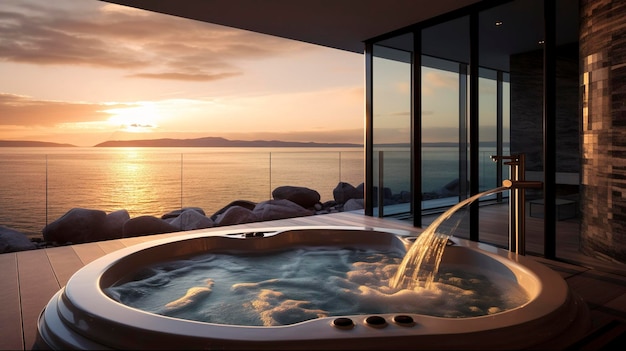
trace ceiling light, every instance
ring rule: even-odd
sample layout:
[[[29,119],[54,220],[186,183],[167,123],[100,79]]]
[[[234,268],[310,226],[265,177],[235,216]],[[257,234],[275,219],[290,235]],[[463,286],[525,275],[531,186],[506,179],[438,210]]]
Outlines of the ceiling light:
[[[543,40],[539,40],[538,43],[540,45],[542,45],[546,42]]]
[[[500,26],[504,23],[501,21],[496,21],[495,24],[495,26]]]

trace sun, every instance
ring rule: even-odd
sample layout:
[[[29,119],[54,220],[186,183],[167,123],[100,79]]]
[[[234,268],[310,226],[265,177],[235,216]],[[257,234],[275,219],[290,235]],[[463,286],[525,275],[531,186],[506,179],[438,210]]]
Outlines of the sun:
[[[111,109],[103,111],[112,115],[108,120],[108,122],[118,127],[123,131],[136,133],[151,132],[155,130],[158,126],[158,120],[161,118],[158,110],[154,105],[147,103],[138,103],[132,106],[120,108]]]

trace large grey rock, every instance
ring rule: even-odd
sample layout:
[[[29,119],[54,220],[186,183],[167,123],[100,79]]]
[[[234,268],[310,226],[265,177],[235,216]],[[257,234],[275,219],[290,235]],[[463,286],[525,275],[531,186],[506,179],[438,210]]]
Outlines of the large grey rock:
[[[258,203],[252,212],[263,221],[281,219],[299,217],[314,215],[314,211],[309,210],[291,201],[284,199],[279,200],[270,200]]]
[[[257,203],[245,200],[235,200],[222,208],[216,212],[211,216],[210,217],[214,222],[218,222],[218,217],[223,214],[230,208],[235,206],[242,207],[249,210],[253,210]]]
[[[291,186],[280,186],[273,190],[272,195],[275,200],[288,200],[301,206],[305,208],[311,208],[320,202],[321,195],[316,191],[305,187]]]
[[[345,211],[351,211],[360,210],[364,209],[364,199],[350,199],[344,204],[343,209]]]
[[[355,198],[364,198],[365,188],[365,187],[364,183],[360,183],[357,187],[356,185],[356,189],[358,193],[358,196]]]
[[[256,222],[260,220],[250,209],[240,206],[231,206],[226,209],[223,213],[216,215],[215,223],[220,226],[234,225],[237,224]]]
[[[351,199],[356,199],[363,198],[363,188],[358,189],[348,183],[343,182],[339,182],[333,191],[333,196],[335,201],[342,204],[346,202]]]
[[[160,218],[163,219],[168,219],[178,217],[182,213],[189,210],[193,210],[204,216],[206,215],[206,214],[202,208],[196,207],[184,207],[184,208],[171,211],[171,212],[165,214]]]
[[[174,218],[166,219],[168,223],[182,231],[200,229],[213,227],[215,225],[214,221],[209,218],[201,213],[194,209],[188,209],[181,212],[178,216]]]
[[[143,216],[135,217],[125,222],[123,229],[123,237],[133,237],[154,234],[170,233],[179,231],[180,230],[176,227],[159,218],[145,215]]]
[[[49,242],[56,242],[60,244],[71,243],[82,243],[96,241],[101,237],[106,217],[105,211],[80,208],[73,208],[53,222],[45,226],[42,232],[44,239]]]
[[[36,249],[38,247],[34,243],[29,240],[24,234],[9,228],[4,227],[0,225],[0,253],[6,253],[13,252]]]
[[[123,227],[126,221],[130,220],[130,216],[127,210],[124,209],[116,211],[110,213],[106,215],[104,226],[99,238],[96,240],[106,240],[122,238],[123,236]]]

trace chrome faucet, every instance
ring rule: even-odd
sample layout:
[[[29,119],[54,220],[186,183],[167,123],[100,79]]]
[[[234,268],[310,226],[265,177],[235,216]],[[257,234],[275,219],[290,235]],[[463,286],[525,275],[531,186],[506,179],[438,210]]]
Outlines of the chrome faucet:
[[[505,160],[504,165],[510,165],[510,179],[503,180],[502,185],[510,189],[509,204],[509,251],[514,252],[521,255],[525,255],[525,188],[542,188],[544,184],[540,181],[525,181],[525,154],[519,154],[507,156],[490,156],[494,162]]]

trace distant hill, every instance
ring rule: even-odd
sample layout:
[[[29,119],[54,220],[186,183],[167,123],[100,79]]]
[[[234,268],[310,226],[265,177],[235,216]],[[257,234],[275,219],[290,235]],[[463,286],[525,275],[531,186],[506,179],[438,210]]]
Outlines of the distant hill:
[[[75,145],[67,144],[54,143],[50,142],[32,141],[5,140],[0,140],[0,147],[76,147]]]
[[[162,139],[140,140],[114,141],[108,141],[95,145],[95,147],[362,147],[362,144],[340,143],[326,143],[304,142],[291,142],[271,140],[272,141],[258,140],[251,141],[237,140],[230,140],[219,137],[203,137],[205,138],[187,139]]]

